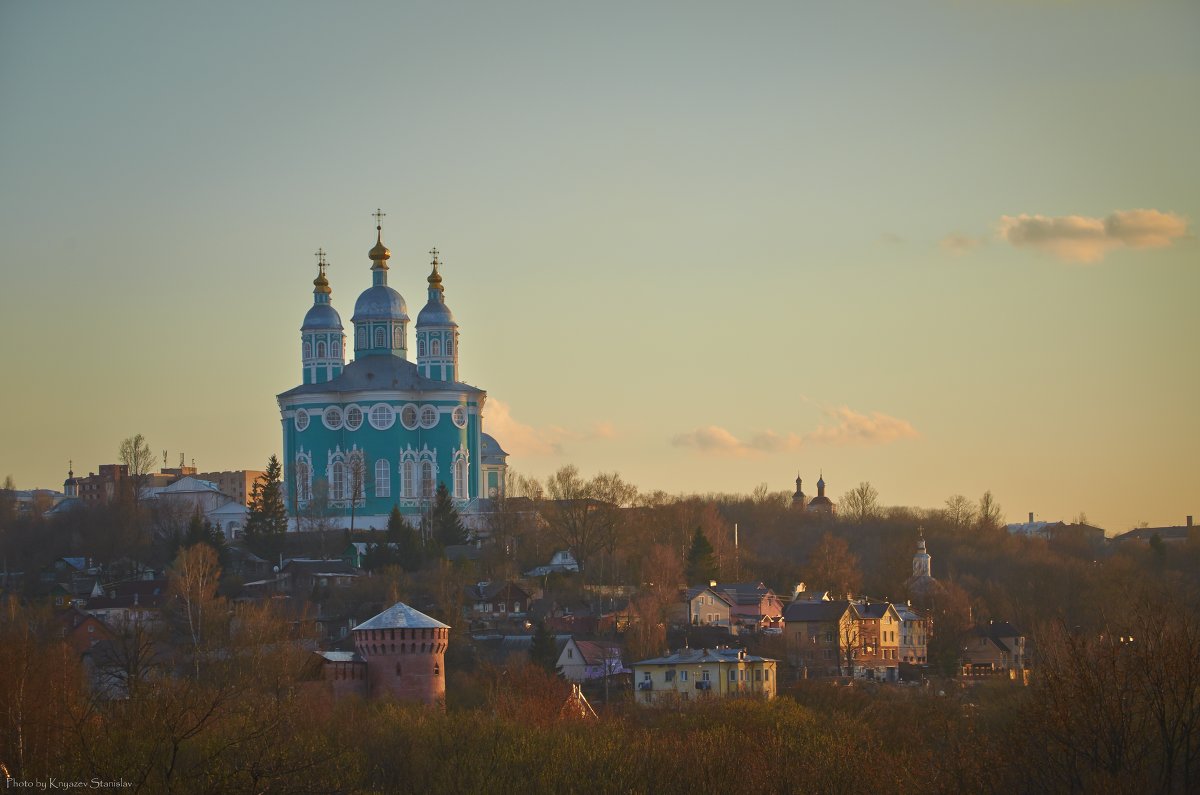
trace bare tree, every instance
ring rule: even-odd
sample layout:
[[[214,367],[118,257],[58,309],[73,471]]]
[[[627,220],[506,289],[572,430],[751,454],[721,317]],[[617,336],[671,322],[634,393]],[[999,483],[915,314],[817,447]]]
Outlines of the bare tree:
[[[878,512],[878,492],[869,482],[865,481],[841,497],[841,511],[843,517],[859,523],[865,522],[875,517]]]
[[[973,503],[962,494],[950,496],[945,502],[946,507],[943,512],[947,522],[956,529],[966,529],[975,521],[975,508]]]
[[[808,576],[810,583],[821,590],[828,590],[838,597],[847,596],[857,592],[861,588],[862,580],[858,557],[850,552],[848,542],[826,531],[810,558],[810,572]]]
[[[978,515],[978,526],[981,531],[987,531],[999,529],[1003,522],[1003,515],[999,505],[989,489],[980,497]]]
[[[572,464],[560,469],[547,479],[546,490],[551,500],[542,504],[542,512],[548,524],[552,536],[571,551],[579,565],[581,571],[585,571],[587,563],[598,553],[610,548],[614,542],[621,510],[635,499],[637,491],[635,486],[625,483],[617,473],[603,473],[586,482]]]
[[[136,509],[140,504],[141,493],[149,479],[158,460],[151,450],[143,435],[139,433],[122,441],[119,450],[119,460],[126,468],[126,472],[131,488],[131,498]]]
[[[369,465],[364,451],[358,450],[352,452],[347,459],[347,480],[346,485],[349,494],[348,498],[350,510],[350,532],[353,533],[355,525],[356,510],[360,502],[365,502]]]

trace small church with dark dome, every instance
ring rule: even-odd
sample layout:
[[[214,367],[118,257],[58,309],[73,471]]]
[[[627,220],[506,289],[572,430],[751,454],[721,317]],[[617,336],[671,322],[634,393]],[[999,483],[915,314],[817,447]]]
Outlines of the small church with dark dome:
[[[410,348],[408,303],[389,282],[391,252],[382,242],[381,212],[376,212],[376,242],[368,253],[371,283],[355,300],[350,341],[334,304],[325,253],[319,250],[312,305],[306,312],[300,329],[301,383],[277,396],[282,422],[286,500],[293,528],[299,518],[319,513],[324,521],[340,527],[383,528],[394,506],[413,519],[428,514],[439,485],[444,485],[462,515],[481,513],[481,502],[502,494],[508,456],[497,441],[484,432],[485,390],[461,380],[459,327],[446,301],[439,252],[433,248],[426,285],[427,299],[415,322],[415,350]]]

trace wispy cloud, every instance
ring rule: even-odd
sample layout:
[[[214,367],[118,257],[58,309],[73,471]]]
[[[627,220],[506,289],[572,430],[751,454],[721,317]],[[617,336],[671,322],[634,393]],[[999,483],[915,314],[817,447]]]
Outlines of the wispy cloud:
[[[783,433],[772,430],[761,431],[745,439],[740,438],[725,428],[715,425],[710,425],[674,436],[671,440],[672,446],[691,448],[705,454],[722,456],[743,457],[793,451],[810,444],[843,445],[877,445],[920,436],[917,430],[907,421],[878,412],[863,414],[846,406],[826,410],[828,420],[807,434]]]
[[[1021,215],[1001,217],[999,236],[1016,247],[1029,247],[1045,251],[1066,262],[1093,263],[1102,260],[1109,251],[1120,247],[1143,248],[1162,248],[1188,235],[1188,221],[1178,214],[1151,209],[1136,209],[1115,212],[1103,218],[1074,215],[1066,216]]]
[[[577,431],[553,425],[537,427],[522,422],[513,417],[509,404],[495,398],[488,398],[485,411],[485,428],[488,434],[493,436],[508,453],[515,455],[546,456],[562,454],[565,442],[615,438],[620,434],[611,422],[604,421],[595,423],[586,431]]]
[[[981,238],[975,238],[957,233],[954,233],[944,238],[940,243],[941,248],[945,251],[954,256],[960,256],[981,245],[985,241]]]

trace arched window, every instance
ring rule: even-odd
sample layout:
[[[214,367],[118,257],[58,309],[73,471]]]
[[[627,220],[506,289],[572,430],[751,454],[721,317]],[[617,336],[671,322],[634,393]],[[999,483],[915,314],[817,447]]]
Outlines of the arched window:
[[[425,339],[421,336],[418,340],[418,357],[424,357],[426,350]]]
[[[311,342],[306,341],[303,345],[303,358],[308,359],[312,357],[312,347]]]
[[[363,452],[357,450],[351,453],[348,465],[347,473],[349,481],[347,485],[347,494],[353,493],[353,499],[357,501],[364,500],[367,475],[366,464]]]
[[[453,468],[454,494],[456,499],[468,499],[468,482],[467,478],[468,470],[467,461],[465,457],[461,456],[456,458]]]
[[[433,473],[433,467],[432,462],[426,461],[421,463],[421,491],[422,497],[427,499],[432,498],[434,492]]]
[[[366,328],[361,326],[356,329],[356,346],[359,350],[367,347],[367,333]]]
[[[318,358],[326,358],[326,343],[322,341],[317,343],[316,349]]]
[[[345,498],[345,466],[343,462],[339,461],[335,461],[332,466],[331,471],[331,495],[333,499],[340,500]]]
[[[301,458],[297,460],[295,467],[296,489],[297,501],[307,501],[311,499],[311,469],[306,459]]]
[[[375,497],[390,497],[390,468],[387,460],[379,459],[375,465]]]
[[[382,348],[386,346],[386,330],[382,327],[376,327],[374,335],[375,342],[374,345],[378,348]]]
[[[338,358],[340,358],[341,354],[341,342],[336,340],[331,343],[331,356]]]
[[[393,328],[393,347],[398,349],[403,347],[403,330],[401,326],[398,325]]]
[[[416,489],[415,466],[413,461],[405,461],[403,465],[402,479],[403,481],[403,491],[404,497],[410,499],[415,498],[416,494]]]
[[[440,340],[435,338],[430,343],[430,348],[431,356],[441,356],[441,344]]]

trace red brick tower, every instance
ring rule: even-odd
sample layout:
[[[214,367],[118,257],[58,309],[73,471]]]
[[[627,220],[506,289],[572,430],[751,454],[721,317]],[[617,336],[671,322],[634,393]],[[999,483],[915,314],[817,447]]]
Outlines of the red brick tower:
[[[389,696],[402,700],[417,701],[433,706],[444,700],[445,690],[444,653],[447,646],[450,627],[402,603],[398,603],[353,629],[355,648],[366,664],[368,693],[373,698]]]

